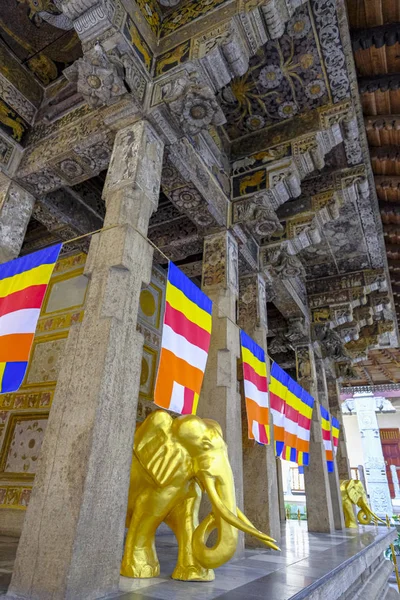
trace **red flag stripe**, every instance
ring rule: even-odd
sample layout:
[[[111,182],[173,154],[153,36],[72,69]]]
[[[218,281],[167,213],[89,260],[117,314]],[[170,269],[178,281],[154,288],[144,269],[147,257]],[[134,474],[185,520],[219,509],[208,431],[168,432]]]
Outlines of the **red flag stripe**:
[[[283,413],[283,408],[285,404],[285,401],[280,397],[270,391],[269,395],[270,403],[270,408]]]
[[[184,402],[182,412],[182,414],[192,414],[193,407],[194,397],[195,392],[192,390],[186,387],[184,391]]]
[[[22,309],[41,308],[42,302],[46,291],[47,285],[38,285],[36,286],[31,286],[20,291],[11,294],[0,299],[0,317]]]
[[[206,352],[208,352],[210,343],[211,334],[191,321],[181,312],[171,306],[167,300],[165,311],[164,324],[168,325],[176,333],[184,337],[192,344],[199,347]]]
[[[267,437],[266,430],[264,425],[258,423],[259,433],[259,439],[262,444],[268,444],[269,442],[268,438]]]
[[[297,410],[287,404],[286,403],[285,412],[285,417],[292,421],[297,422],[299,413],[298,412]]]
[[[331,441],[331,432],[323,429],[322,432],[322,436],[323,440],[330,441]]]
[[[311,419],[308,418],[303,415],[299,414],[298,418],[298,422],[299,426],[307,430],[310,430],[311,426]]]
[[[243,366],[244,378],[249,381],[253,383],[259,391],[263,392],[267,392],[267,378],[262,376],[258,375],[252,366],[245,362],[243,362]]]

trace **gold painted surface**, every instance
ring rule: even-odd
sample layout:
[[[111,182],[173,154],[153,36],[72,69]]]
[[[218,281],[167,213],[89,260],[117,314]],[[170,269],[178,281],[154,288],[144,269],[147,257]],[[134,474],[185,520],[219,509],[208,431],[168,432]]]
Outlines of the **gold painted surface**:
[[[352,506],[354,505],[361,509],[357,512],[357,518],[360,524],[365,525],[369,525],[373,518],[385,524],[385,522],[374,514],[368,504],[366,492],[361,481],[357,480],[342,480],[340,484],[345,522],[346,528],[356,528],[358,527]]]
[[[45,336],[35,337],[34,340],[27,372],[23,383],[21,389],[29,387],[46,386],[55,386],[61,365],[61,361],[66,341],[68,334],[68,330],[63,332]]]
[[[0,487],[0,508],[26,510],[31,495],[32,487],[26,486],[5,485]]]
[[[47,422],[48,413],[29,413],[27,414],[12,414],[9,419],[7,433],[3,445],[3,450],[0,462],[0,479],[10,479],[27,480],[32,481],[34,476]]]
[[[134,444],[126,524],[128,529],[121,569],[122,576],[137,578],[158,577],[160,570],[155,548],[155,531],[163,521],[171,528],[177,537],[179,548],[178,559],[172,578],[185,581],[209,581],[214,579],[213,569],[222,565],[235,554],[239,530],[254,536],[269,547],[278,550],[274,540],[254,527],[236,506],[234,482],[226,445],[219,424],[209,419],[204,419],[191,415],[180,416],[174,419],[165,411],[157,410],[147,417],[136,431]],[[199,510],[202,492],[201,488],[205,490],[211,502],[212,510],[199,525]],[[211,548],[206,545],[208,537],[215,528],[218,534],[217,541]]]
[[[43,306],[42,315],[47,315],[77,308],[84,304],[88,283],[87,277],[83,275],[83,268],[68,274],[70,275],[66,280],[65,275],[53,278],[50,283]]]

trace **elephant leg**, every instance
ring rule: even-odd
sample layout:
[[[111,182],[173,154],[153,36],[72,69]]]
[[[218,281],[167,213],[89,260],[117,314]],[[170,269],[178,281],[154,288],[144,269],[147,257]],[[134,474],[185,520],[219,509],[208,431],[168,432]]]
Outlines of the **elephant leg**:
[[[343,504],[345,523],[346,528],[358,528],[357,522],[355,517],[353,505],[350,500],[346,500]]]
[[[152,515],[144,514],[139,510],[134,510],[132,516],[127,533],[123,558],[121,568],[121,575],[132,578],[148,578],[157,577],[160,572],[160,567],[156,552],[155,543],[155,532],[162,519]]]
[[[202,567],[195,559],[193,555],[192,544],[193,533],[198,524],[198,515],[201,498],[201,492],[197,484],[194,484],[190,491],[190,497],[179,503],[168,515],[164,521],[173,530],[178,542],[178,557],[176,566],[172,575],[173,579],[188,581],[212,581],[215,577],[213,571]]]

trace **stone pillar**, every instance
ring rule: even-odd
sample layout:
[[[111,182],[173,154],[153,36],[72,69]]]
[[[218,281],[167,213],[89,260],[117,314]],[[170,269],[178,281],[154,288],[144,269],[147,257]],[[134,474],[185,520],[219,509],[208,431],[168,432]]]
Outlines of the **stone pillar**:
[[[337,419],[340,425],[339,442],[335,461],[337,466],[339,481],[351,479],[350,463],[348,457],[346,435],[343,422],[343,418],[340,406],[339,396],[340,397],[338,386],[336,379],[327,378],[329,408],[331,415]]]
[[[106,203],[105,227],[116,226],[92,238],[85,271],[90,280],[83,321],[71,327],[41,453],[41,459],[23,529],[8,597],[41,600],[89,600],[117,592],[123,547],[125,520],[141,367],[143,337],[135,330],[141,284],[150,282],[153,250],[145,238],[151,213],[157,208],[162,162],[163,146],[147,122],[142,121],[118,131],[103,193]]]
[[[322,438],[321,419],[319,407],[318,394],[314,354],[311,344],[304,344],[296,347],[296,360],[297,382],[315,398],[311,428],[309,466],[304,468],[304,473],[307,513],[308,530],[312,532],[332,533],[335,528],[325,452]]]
[[[279,542],[280,538],[280,525],[277,472],[273,437],[272,416],[269,417],[271,438],[269,446],[262,446],[248,439],[248,432],[246,411],[243,398],[242,424],[243,436],[243,476],[244,510],[245,514],[256,527],[269,535]],[[238,324],[259,346],[263,348],[267,357],[267,342],[266,338],[268,330],[265,285],[264,279],[258,274],[242,277],[239,282],[239,313]],[[260,546],[260,542],[251,536],[246,536],[246,546],[251,547]]]
[[[27,227],[32,214],[35,198],[29,193],[14,182],[0,174],[0,264],[18,257],[23,243]]]
[[[284,496],[284,487],[282,467],[282,463],[280,458],[276,458],[277,481],[278,487],[278,494],[279,512],[280,520],[283,524],[286,520],[286,514]]]
[[[353,398],[355,405],[363,449],[364,462],[366,485],[372,511],[376,513],[379,517],[383,518],[387,515],[392,516],[393,512],[386,472],[385,464],[380,437],[379,429],[375,412],[376,404],[373,394],[359,394],[355,393]]]
[[[398,476],[397,470],[397,466],[392,464],[390,467],[393,484],[394,487],[395,499],[399,499],[400,497],[400,490]]]
[[[344,529],[345,527],[339,478],[338,469],[335,454],[334,456],[333,463],[334,467],[334,471],[328,474],[334,521],[335,529],[340,530]],[[324,364],[321,358],[315,358],[318,392],[318,399],[320,404],[329,411],[329,398],[327,382]],[[331,434],[332,451],[334,448],[332,435]]]
[[[197,413],[201,417],[215,419],[221,425],[225,440],[228,445],[229,457],[233,472],[235,483],[237,505],[242,509],[243,505],[242,427],[241,422],[241,404],[237,374],[237,361],[240,355],[239,329],[236,323],[236,311],[238,296],[238,250],[236,241],[227,230],[205,237],[203,257],[202,288],[213,302],[212,336],[207,364]],[[240,534],[237,553],[239,556],[244,548],[244,538]]]

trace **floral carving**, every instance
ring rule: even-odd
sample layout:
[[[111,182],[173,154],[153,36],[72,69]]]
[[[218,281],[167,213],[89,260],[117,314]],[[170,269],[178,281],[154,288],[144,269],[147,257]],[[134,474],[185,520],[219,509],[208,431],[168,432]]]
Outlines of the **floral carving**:
[[[226,121],[225,117],[211,89],[197,80],[196,75],[190,78],[192,79],[180,78],[168,83],[163,87],[162,92],[163,99],[169,107],[171,111],[177,118],[184,132],[190,135],[195,135],[212,125],[216,126],[221,125]]]
[[[109,105],[127,92],[123,77],[123,69],[122,65],[116,62],[112,62],[102,48],[100,43],[96,43],[92,53],[77,61],[74,66],[78,69],[78,77],[77,86],[78,92],[82,94],[88,104],[94,108],[105,105]]]

